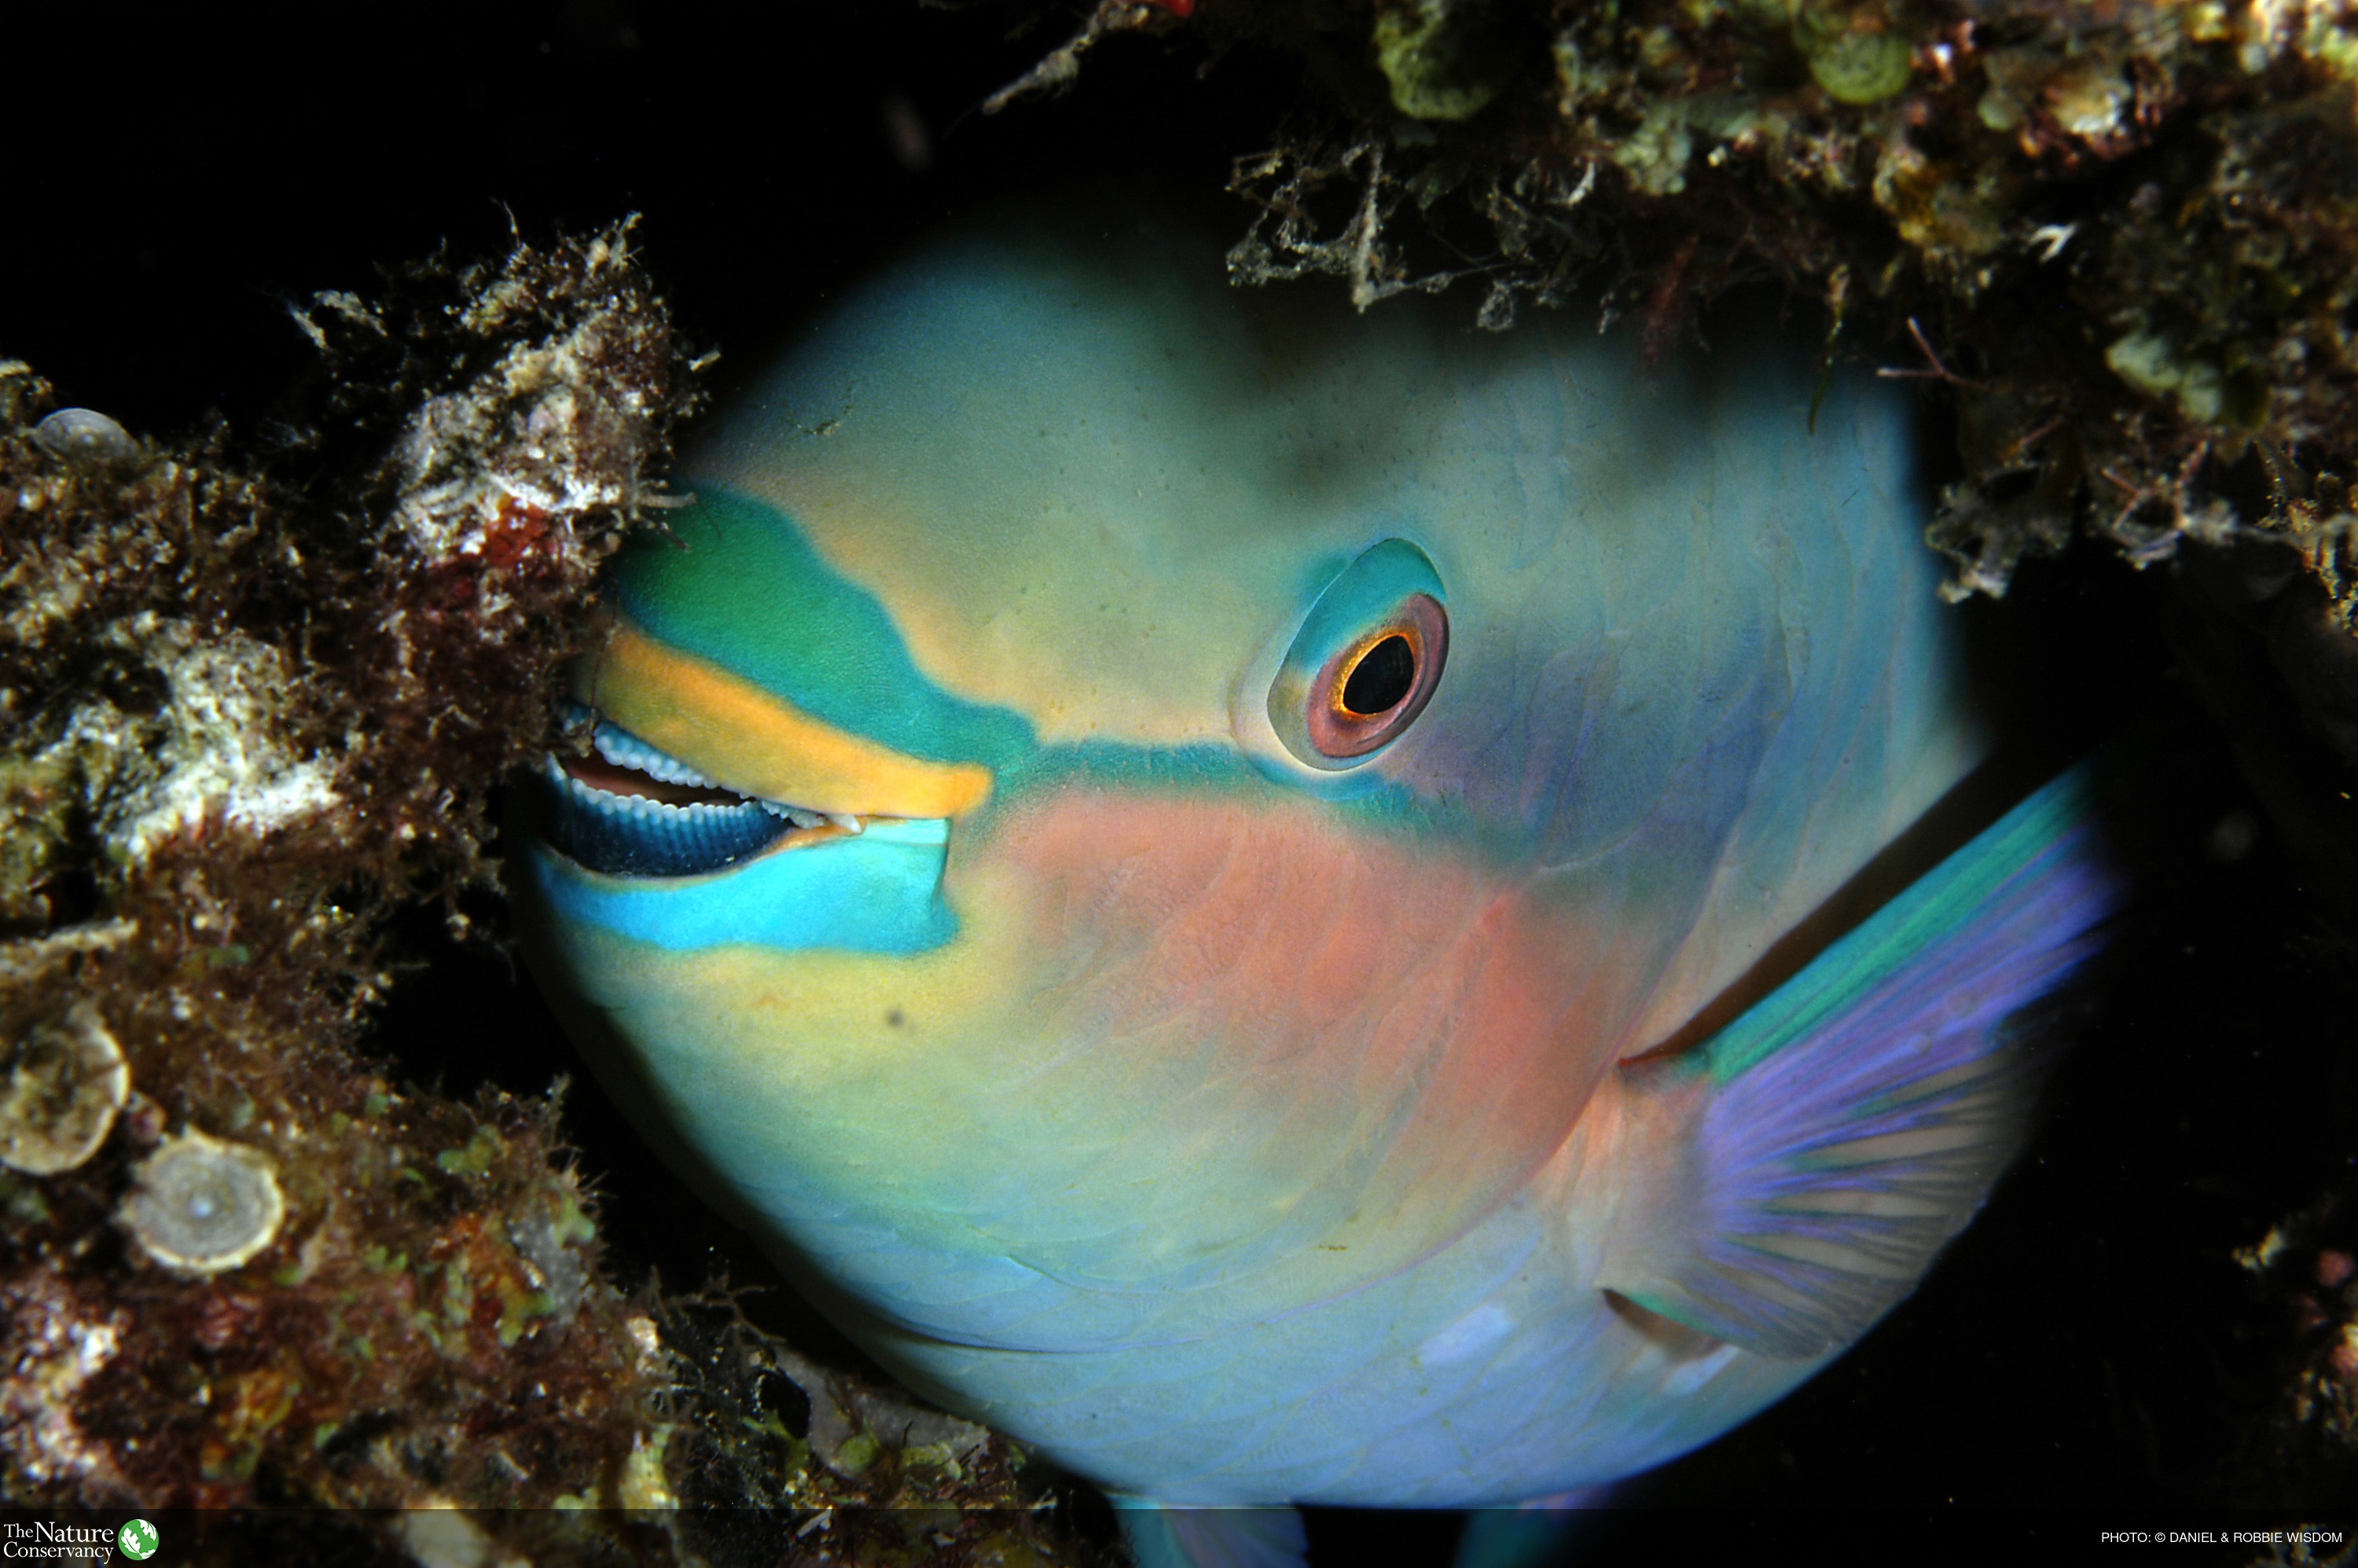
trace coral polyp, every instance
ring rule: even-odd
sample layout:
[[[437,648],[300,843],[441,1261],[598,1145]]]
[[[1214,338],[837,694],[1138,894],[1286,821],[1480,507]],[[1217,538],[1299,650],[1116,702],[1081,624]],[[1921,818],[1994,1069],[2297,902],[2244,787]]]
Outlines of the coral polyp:
[[[0,1165],[31,1175],[49,1176],[75,1168],[97,1152],[129,1095],[129,1076],[123,1053],[94,1005],[81,1000],[66,1009],[61,1016],[38,1018],[28,1024],[16,1040],[5,1086],[0,1087]]]
[[[70,407],[55,410],[41,419],[33,431],[34,438],[59,458],[86,462],[110,462],[133,457],[137,444],[116,421],[90,408]]]
[[[132,1172],[133,1188],[118,1213],[118,1221],[150,1260],[176,1272],[198,1277],[222,1272],[246,1263],[276,1238],[285,1217],[285,1203],[274,1161],[260,1150],[192,1131],[168,1140]]]

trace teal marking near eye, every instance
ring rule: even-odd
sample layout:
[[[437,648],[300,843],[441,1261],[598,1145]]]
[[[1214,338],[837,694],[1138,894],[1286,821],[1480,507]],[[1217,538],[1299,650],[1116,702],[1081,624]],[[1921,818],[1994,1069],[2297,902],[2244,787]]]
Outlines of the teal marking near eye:
[[[1405,540],[1392,538],[1372,546],[1348,565],[1323,591],[1296,636],[1286,661],[1285,671],[1305,678],[1335,653],[1411,594],[1422,592],[1446,605],[1447,593],[1425,553]]]
[[[530,874],[540,895],[561,918],[599,927],[676,952],[741,944],[782,950],[830,949],[905,955],[932,950],[956,935],[957,919],[938,895],[949,831],[946,819],[874,820],[861,835],[777,852],[712,876],[656,880],[621,879],[585,871],[535,840],[528,846]]]
[[[971,761],[996,769],[1032,749],[1034,734],[1026,720],[1004,709],[968,702],[943,691],[917,669],[890,616],[872,594],[845,579],[817,555],[791,519],[772,506],[722,491],[707,491],[697,505],[671,514],[668,539],[652,538],[627,547],[617,561],[614,589],[622,610],[638,627],[660,643],[715,663],[832,725],[929,761]]]

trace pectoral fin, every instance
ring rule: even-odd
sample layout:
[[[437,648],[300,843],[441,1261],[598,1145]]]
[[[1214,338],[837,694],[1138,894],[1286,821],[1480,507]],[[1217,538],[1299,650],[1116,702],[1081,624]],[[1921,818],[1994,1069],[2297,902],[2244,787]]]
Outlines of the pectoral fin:
[[[1808,1359],[1845,1346],[1912,1289],[1942,1247],[1969,1221],[2024,1137],[2038,1075],[2037,1033],[2024,1010],[2051,993],[2093,952],[2119,893],[2093,819],[2084,769],[2053,780],[1867,919],[1704,1045],[1675,1057],[1633,1063],[1626,1070],[1649,1122],[1682,1144],[1638,1211],[1650,1217],[1617,1238],[1599,1283],[1681,1325],[1768,1356]]]

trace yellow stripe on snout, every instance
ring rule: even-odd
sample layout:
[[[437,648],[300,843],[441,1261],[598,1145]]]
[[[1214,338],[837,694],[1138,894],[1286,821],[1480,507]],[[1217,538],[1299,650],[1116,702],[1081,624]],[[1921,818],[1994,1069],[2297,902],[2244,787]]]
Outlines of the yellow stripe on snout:
[[[925,818],[954,816],[974,808],[990,794],[991,773],[979,764],[934,762],[917,759],[828,724],[709,662],[666,647],[618,619],[602,647],[578,661],[572,676],[574,696],[648,743],[703,772],[734,790],[824,812]]]

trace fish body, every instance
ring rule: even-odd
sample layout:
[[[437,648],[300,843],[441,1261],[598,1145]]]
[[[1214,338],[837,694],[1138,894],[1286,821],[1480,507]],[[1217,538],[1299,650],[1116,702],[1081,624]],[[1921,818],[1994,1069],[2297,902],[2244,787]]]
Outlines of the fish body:
[[[1905,403],[1770,331],[1645,372],[1628,343],[1543,321],[1492,337],[1412,308],[1362,318],[1223,288],[1213,255],[1146,224],[1012,220],[934,246],[836,306],[709,433],[688,463],[698,503],[619,564],[611,634],[577,676],[596,753],[551,764],[546,840],[528,848],[521,897],[538,966],[600,1067],[813,1299],[902,1378],[1116,1491],[1169,1504],[1487,1505],[1608,1483],[1705,1442],[1808,1378],[1899,1299],[1983,1199],[2027,1116],[2027,1054],[2006,1022],[2082,959],[2113,896],[2075,780],[2044,789],[1698,1042],[1694,1021],[1975,768],[1985,751],[1926,549]]]

